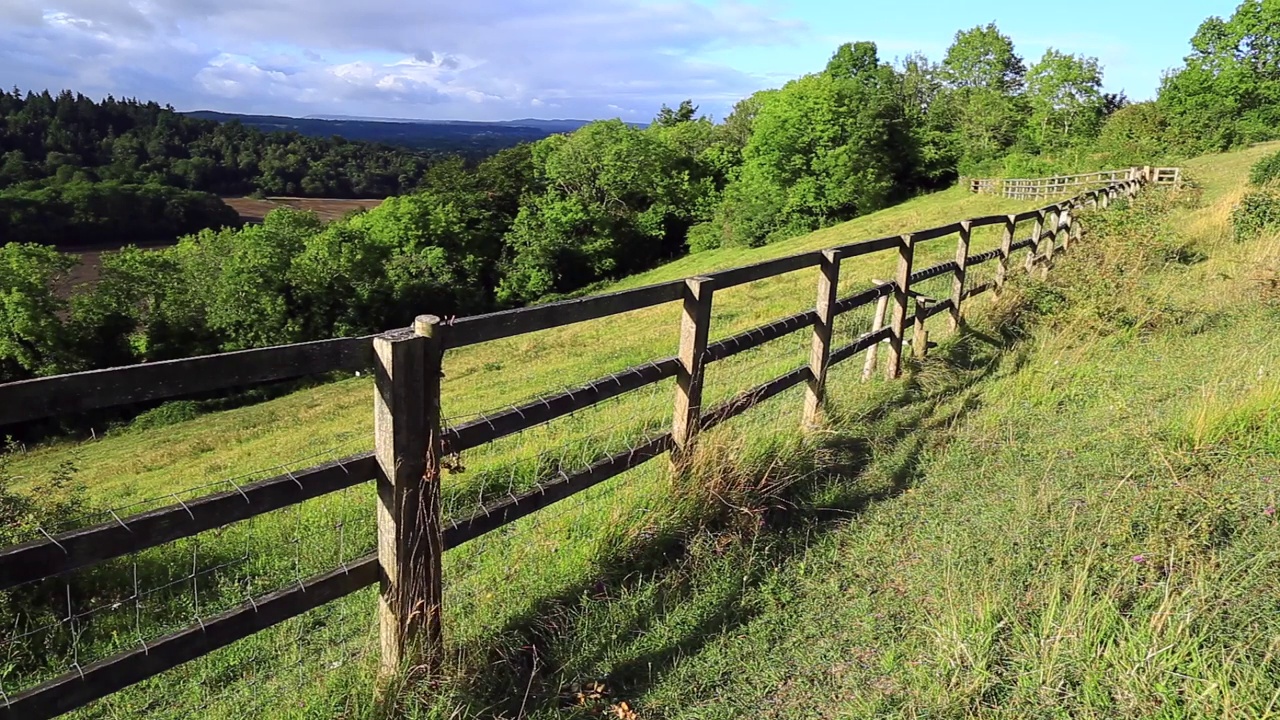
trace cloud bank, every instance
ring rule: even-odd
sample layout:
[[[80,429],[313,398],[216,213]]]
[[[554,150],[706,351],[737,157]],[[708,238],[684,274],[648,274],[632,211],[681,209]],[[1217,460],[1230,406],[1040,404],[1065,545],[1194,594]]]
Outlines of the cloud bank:
[[[94,95],[136,96],[170,103],[182,109],[210,108],[240,112],[474,119],[500,119],[526,116],[649,119],[660,105],[689,98],[721,117],[734,101],[771,82],[701,58],[722,50],[793,45],[810,35],[804,25],[780,18],[774,9],[736,0],[505,0],[501,3],[394,0],[150,0],[0,0],[0,67],[7,68],[5,82],[25,89],[68,88]]]

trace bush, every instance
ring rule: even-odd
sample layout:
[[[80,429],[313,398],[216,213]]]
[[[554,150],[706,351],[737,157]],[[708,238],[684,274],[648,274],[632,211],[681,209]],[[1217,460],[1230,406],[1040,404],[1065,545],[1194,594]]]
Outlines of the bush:
[[[1272,190],[1263,190],[1246,194],[1239,205],[1232,211],[1231,221],[1236,241],[1241,242],[1257,238],[1264,230],[1280,227],[1280,191]]]
[[[722,230],[712,222],[695,224],[688,230],[687,237],[688,248],[690,253],[696,253],[719,248],[721,244]]]
[[[140,430],[157,428],[176,424],[194,419],[202,414],[201,404],[195,401],[184,400],[165,403],[157,407],[142,413],[132,421],[130,428]]]
[[[1262,159],[1252,166],[1250,174],[1250,183],[1258,187],[1269,185],[1280,181],[1280,151]]]

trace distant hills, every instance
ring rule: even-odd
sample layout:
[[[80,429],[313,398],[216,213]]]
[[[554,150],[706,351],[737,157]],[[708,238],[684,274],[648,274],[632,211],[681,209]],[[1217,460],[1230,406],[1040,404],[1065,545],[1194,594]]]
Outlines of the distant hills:
[[[221,122],[238,121],[244,125],[267,132],[276,131],[296,132],[305,136],[326,138],[337,136],[350,140],[383,143],[423,151],[481,156],[524,142],[536,141],[553,134],[575,131],[591,121],[568,119],[527,119],[497,121],[420,120],[321,115],[299,118],[265,115],[251,115],[210,111],[194,111],[182,113],[190,117]],[[631,123],[639,128],[644,125]]]

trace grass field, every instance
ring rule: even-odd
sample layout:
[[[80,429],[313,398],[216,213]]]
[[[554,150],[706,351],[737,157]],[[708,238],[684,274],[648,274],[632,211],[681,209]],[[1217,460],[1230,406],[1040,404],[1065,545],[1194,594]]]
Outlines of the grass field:
[[[295,197],[273,196],[264,198],[238,197],[222,197],[223,202],[240,214],[242,220],[247,223],[261,223],[266,214],[272,210],[283,207],[315,212],[320,219],[326,222],[339,219],[354,210],[375,208],[383,202],[379,199],[301,198]]]
[[[658,461],[446,555],[447,675],[436,686],[407,686],[393,708],[372,701],[372,595],[362,593],[87,709],[85,717],[186,717],[198,706],[206,717],[597,717],[624,701],[642,717],[1263,717],[1275,712],[1280,692],[1273,478],[1280,476],[1273,299],[1261,290],[1280,268],[1280,238],[1235,244],[1225,226],[1258,148],[1191,162],[1188,173],[1205,187],[1197,206],[1156,198],[1089,219],[1095,236],[1060,261],[1047,283],[1022,281],[1006,302],[973,301],[973,331],[948,339],[903,382],[859,384],[860,360],[832,371],[832,416],[822,433],[799,432],[800,391],[790,391],[705,437],[695,473],[674,479]],[[10,459],[8,470],[25,488],[73,464],[99,507],[155,500],[296,461],[295,468],[371,446],[370,382],[355,378],[159,429],[119,431],[90,443],[52,445]],[[130,632],[153,631],[243,601],[243,593],[328,568],[370,546],[373,500],[367,484],[315,505],[262,517],[193,548],[164,548],[101,572],[127,575],[132,564],[154,585],[175,576],[182,592],[147,597],[145,627],[127,586],[96,600],[124,606],[93,617],[98,629],[68,643],[90,655],[128,646]],[[674,305],[451,352],[445,362],[445,414],[460,418],[675,352],[678,310]],[[468,454],[447,482],[453,508],[527,486],[548,464],[571,467],[669,421],[671,390],[666,384]],[[952,190],[766,249],[697,254],[621,284],[627,287],[1031,205]],[[713,340],[812,305],[815,274],[805,271],[716,294]],[[707,394],[712,403],[804,362],[808,333],[798,333],[710,369]],[[844,264],[845,291],[890,274],[894,261],[887,254]],[[923,247],[917,266],[951,257],[955,247],[946,240]],[[846,339],[866,328],[867,315],[854,313],[839,330]],[[973,253],[993,247],[995,235],[975,236]],[[203,592],[205,606],[192,608],[188,586]],[[42,673],[66,669],[55,652]]]
[[[258,199],[247,197],[223,197],[223,201],[237,212],[245,223],[261,223],[266,214],[274,209],[284,207],[315,212],[322,221],[328,222],[338,219],[355,209],[372,209],[381,204],[382,200],[374,199],[344,199],[273,197]],[[120,248],[119,244],[89,247],[68,247],[59,249],[79,256],[80,261],[60,282],[58,290],[61,295],[70,295],[73,289],[79,285],[96,283],[100,275],[102,254],[113,252]],[[176,244],[177,238],[170,242],[149,243],[143,246],[158,248]]]

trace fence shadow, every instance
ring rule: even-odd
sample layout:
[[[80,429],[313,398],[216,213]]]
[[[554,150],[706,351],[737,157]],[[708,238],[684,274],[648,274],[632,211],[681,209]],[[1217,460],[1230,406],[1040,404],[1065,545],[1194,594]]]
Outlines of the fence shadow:
[[[540,601],[494,634],[459,653],[479,658],[434,692],[431,700],[469,708],[463,715],[512,717],[641,695],[669,672],[680,658],[697,653],[710,641],[749,623],[761,612],[740,602],[740,596],[706,594],[692,581],[691,552],[694,543],[727,544],[717,551],[751,556],[742,583],[743,590],[759,586],[773,570],[799,558],[814,541],[845,526],[874,504],[899,496],[919,479],[922,450],[938,441],[938,433],[982,406],[977,385],[999,372],[1015,371],[1025,363],[1028,352],[1017,345],[1021,333],[1003,326],[990,333],[968,329],[943,344],[930,358],[914,364],[892,396],[870,407],[843,408],[833,403],[830,430],[814,440],[811,456],[795,460],[808,466],[795,469],[800,480],[783,488],[760,510],[755,527],[746,530],[729,519],[741,510],[710,509],[685,533],[641,540],[633,538],[596,564],[587,580]],[[661,643],[622,662],[609,662],[617,644],[606,640],[587,650],[591,638],[603,635],[640,638],[672,614],[695,603],[699,606],[697,622],[679,625],[679,633],[664,627]],[[593,623],[601,619],[598,605],[645,590],[651,589],[648,604],[605,632]],[[859,480],[875,458],[879,482],[869,485]],[[565,651],[565,638],[575,638],[576,650]],[[608,666],[607,676],[592,676]]]

